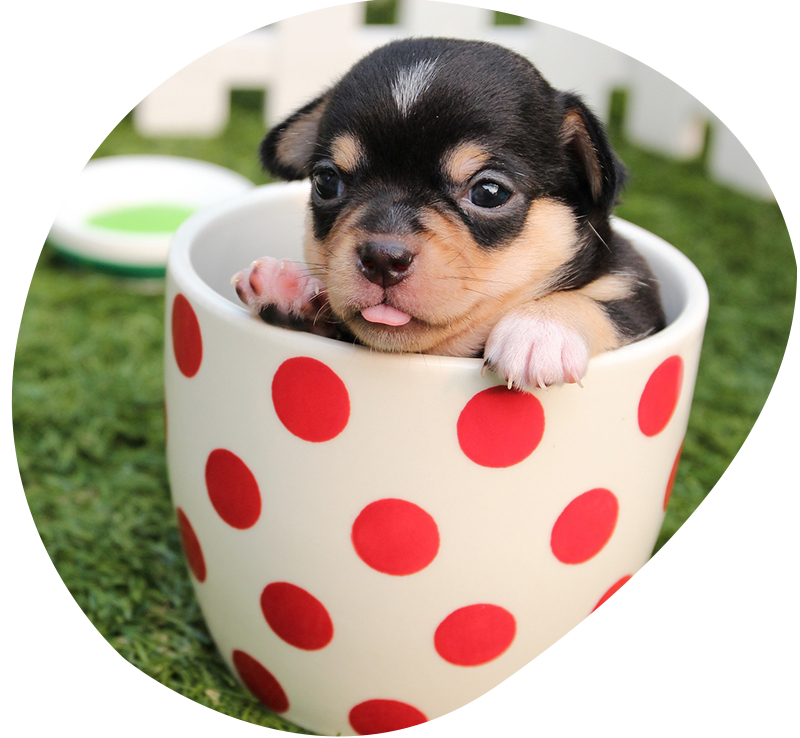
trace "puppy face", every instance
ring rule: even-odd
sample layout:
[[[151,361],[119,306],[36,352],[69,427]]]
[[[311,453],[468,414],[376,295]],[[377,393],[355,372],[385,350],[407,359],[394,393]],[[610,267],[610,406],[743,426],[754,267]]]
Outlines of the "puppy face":
[[[269,171],[288,179],[311,178],[309,224],[305,252],[310,271],[324,281],[331,310],[362,343],[381,350],[468,355],[479,351],[493,325],[509,308],[559,289],[580,287],[599,273],[595,234],[603,232],[619,186],[620,169],[599,124],[576,97],[555,92],[527,60],[494,44],[424,38],[393,43],[364,58],[334,87],[270,132],[262,145],[262,158]]]

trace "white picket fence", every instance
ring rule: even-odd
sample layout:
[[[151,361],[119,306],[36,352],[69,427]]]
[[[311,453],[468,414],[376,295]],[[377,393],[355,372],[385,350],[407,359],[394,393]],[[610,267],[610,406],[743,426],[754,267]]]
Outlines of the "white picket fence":
[[[365,25],[365,3],[347,4],[296,16],[250,33],[208,53],[163,83],[138,105],[133,116],[138,131],[147,136],[215,136],[225,128],[230,112],[231,91],[238,89],[263,89],[266,93],[265,124],[274,124],[327,87],[369,50],[398,37],[429,35],[482,39],[500,43],[530,58],[554,86],[579,92],[601,118],[606,118],[613,89],[627,90],[626,134],[631,141],[645,148],[679,159],[695,158],[702,151],[706,126],[713,128],[708,160],[710,175],[719,182],[759,198],[772,198],[771,190],[752,158],[724,124],[698,101],[661,74],[627,56],[597,42],[550,25],[529,21],[521,26],[496,26],[490,10],[425,0],[399,0],[399,16],[397,25]]]

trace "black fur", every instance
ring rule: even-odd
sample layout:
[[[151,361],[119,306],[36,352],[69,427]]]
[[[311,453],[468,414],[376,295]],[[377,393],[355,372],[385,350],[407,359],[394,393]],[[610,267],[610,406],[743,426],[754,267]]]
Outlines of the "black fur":
[[[625,182],[625,170],[611,146],[602,124],[576,94],[555,91],[527,59],[494,44],[446,39],[413,39],[391,43],[362,58],[335,86],[269,132],[261,147],[262,164],[272,173],[287,179],[300,179],[332,166],[330,145],[339,134],[352,134],[366,150],[363,162],[353,172],[341,173],[348,196],[328,203],[312,197],[313,230],[317,239],[325,239],[342,211],[367,205],[362,225],[377,232],[412,233],[422,229],[416,215],[420,207],[432,208],[464,222],[478,246],[488,250],[500,249],[520,234],[533,202],[544,196],[567,204],[575,215],[580,233],[581,249],[553,278],[552,290],[576,290],[607,274],[623,273],[635,276],[630,296],[602,305],[622,336],[637,337],[657,331],[666,324],[656,283],[644,261],[610,226],[609,217]],[[460,207],[458,199],[464,184],[450,182],[440,166],[446,151],[463,141],[477,142],[493,156],[485,166],[518,195],[501,208],[490,212]],[[436,73],[405,116],[391,93],[399,69],[426,62],[435,63]],[[308,144],[307,160],[288,162],[280,157],[280,140],[299,121],[304,121],[317,134]]]
[[[306,166],[289,170],[275,157],[276,143],[290,124],[322,103],[319,99],[270,132],[262,146],[262,161],[272,173],[285,178],[300,179],[331,154],[325,147],[340,133],[350,132],[367,146],[370,178],[376,185],[363,193],[362,200],[405,198],[411,204],[435,205],[458,215],[469,228],[477,243],[491,249],[519,234],[528,211],[521,204],[500,218],[468,218],[456,204],[452,184],[445,181],[438,164],[446,150],[462,140],[478,141],[495,153],[497,169],[506,174],[528,202],[555,191],[569,192],[573,178],[572,163],[557,144],[561,122],[559,95],[524,58],[490,44],[442,39],[419,39],[395,42],[379,49],[362,60],[327,94],[314,154]],[[409,119],[401,115],[391,94],[391,85],[399,68],[424,60],[436,61],[436,74],[424,96],[425,103],[414,108]],[[315,236],[324,239],[338,214],[331,208],[315,208]]]

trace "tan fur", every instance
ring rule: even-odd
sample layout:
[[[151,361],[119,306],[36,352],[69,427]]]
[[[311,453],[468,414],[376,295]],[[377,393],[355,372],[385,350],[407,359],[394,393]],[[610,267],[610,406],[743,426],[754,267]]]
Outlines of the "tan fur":
[[[513,308],[502,316],[490,333],[484,350],[485,364],[505,380],[509,389],[514,387],[527,389],[571,382],[579,382],[586,373],[591,356],[616,348],[621,344],[620,338],[600,304],[578,290],[556,292]]]
[[[462,355],[475,354],[485,342],[490,331],[503,314],[516,306],[541,298],[558,270],[573,256],[578,247],[577,227],[570,208],[553,200],[543,198],[532,205],[522,232],[510,243],[498,249],[482,249],[474,242],[468,229],[461,221],[429,209],[420,216],[426,233],[405,238],[407,246],[415,255],[413,270],[405,280],[390,289],[390,304],[416,318],[404,327],[391,329],[366,323],[359,316],[361,310],[384,299],[383,288],[365,281],[356,267],[356,247],[367,237],[378,237],[382,234],[365,234],[355,227],[359,210],[343,213],[324,243],[309,235],[306,242],[306,259],[313,265],[324,264],[326,285],[332,308],[361,340],[383,350]]]
[[[307,166],[316,143],[319,123],[327,104],[323,102],[293,123],[283,134],[278,141],[276,149],[276,158],[282,166],[292,167],[302,171]]]
[[[602,192],[603,178],[602,170],[591,138],[586,130],[583,119],[577,111],[569,111],[562,122],[561,135],[562,141],[573,146],[580,157],[589,175],[589,181],[593,197],[598,198]]]
[[[553,293],[516,309],[517,314],[523,314],[533,319],[545,319],[559,322],[577,331],[586,340],[592,356],[618,347],[622,344],[613,324],[606,315],[600,304],[580,290]]]
[[[554,200],[540,199],[532,204],[521,234],[511,243],[498,250],[478,250],[482,269],[490,271],[494,280],[505,284],[521,283],[527,287],[526,295],[530,299],[542,296],[547,290],[547,285],[558,272],[575,254],[579,247],[577,226],[573,213],[569,207]]]
[[[351,173],[356,170],[359,164],[364,161],[365,155],[360,143],[355,137],[349,134],[344,134],[336,137],[331,145],[331,157],[335,165],[342,171],[346,173]]]
[[[580,289],[575,291],[599,302],[608,302],[625,299],[631,296],[632,288],[632,277],[624,273],[617,273],[602,276]]]
[[[480,170],[489,158],[489,154],[478,144],[467,142],[458,145],[445,156],[444,167],[445,172],[452,182],[459,184],[465,183]]]
[[[576,96],[559,96],[544,82],[535,82],[545,92],[529,99],[542,106],[541,111],[520,104],[516,92],[509,97],[504,79],[488,73],[476,82],[483,89],[469,114],[446,101],[468,81],[443,56],[430,58],[428,44],[404,55],[372,58],[344,81],[278,126],[262,144],[262,158],[272,171],[293,179],[308,175],[323,151],[343,176],[335,191],[318,185],[310,200],[304,250],[312,290],[297,291],[306,314],[330,315],[329,334],[343,339],[352,337],[374,350],[484,357],[485,364],[512,387],[526,388],[581,381],[592,355],[620,346],[637,325],[648,326],[631,311],[650,308],[648,271],[639,260],[629,256],[627,244],[603,240],[583,211],[584,199],[593,198],[592,221],[605,233],[607,215],[619,185],[616,163],[598,124]],[[276,270],[275,259],[251,270],[247,281],[253,294],[241,298],[266,320],[305,329],[304,323],[273,309],[285,297],[266,283]],[[387,82],[385,61],[402,60],[389,82],[396,109],[364,112],[369,74]],[[579,289],[561,289],[585,277],[586,270],[612,267],[620,271],[605,275]],[[502,135],[506,126],[538,128],[528,138]],[[336,106],[320,138],[320,125],[330,98]],[[535,83],[520,69],[519,86]],[[314,226],[326,232],[324,240],[314,237]],[[530,202],[532,191],[544,196]],[[653,314],[653,326],[664,318]],[[593,253],[604,246],[609,253]]]

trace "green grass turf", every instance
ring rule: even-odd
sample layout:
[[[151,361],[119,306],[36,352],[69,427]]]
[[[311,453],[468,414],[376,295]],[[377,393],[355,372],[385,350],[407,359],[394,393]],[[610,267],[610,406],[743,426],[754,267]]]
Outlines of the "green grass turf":
[[[32,281],[19,336],[13,383],[13,420],[21,476],[32,513],[45,546],[67,587],[95,626],[121,655],[159,682],[208,707],[256,724],[301,732],[261,708],[228,674],[210,639],[197,606],[183,558],[168,489],[164,453],[162,365],[163,297],[161,282],[137,281],[66,263],[45,246]],[[661,547],[703,500],[739,449],[762,407],[776,375],[788,337],[795,292],[796,269],[787,231],[777,205],[754,201],[708,181],[701,162],[677,163],[637,150],[615,135],[617,147],[634,175],[619,214],[659,234],[685,251],[706,276],[711,294],[711,310],[693,412],[670,507],[657,547]],[[259,183],[265,182],[254,156],[262,133],[260,95],[237,94],[235,115],[226,133],[217,140],[154,140],[139,138],[126,118],[100,146],[96,154],[161,153],[193,157],[231,167]],[[617,125],[624,112],[620,97],[615,108]]]

